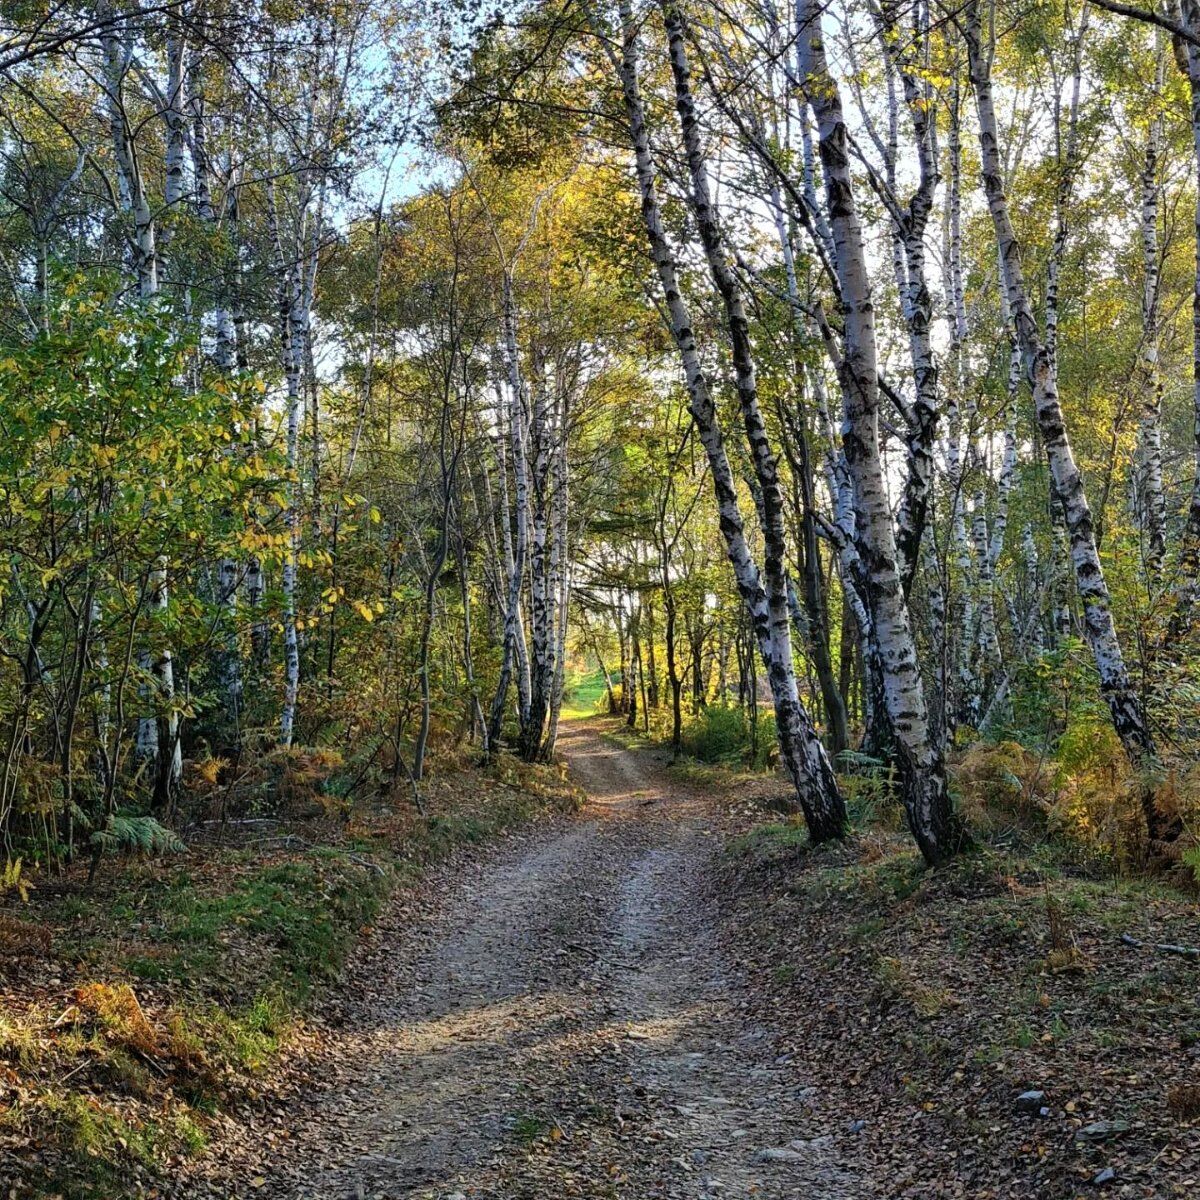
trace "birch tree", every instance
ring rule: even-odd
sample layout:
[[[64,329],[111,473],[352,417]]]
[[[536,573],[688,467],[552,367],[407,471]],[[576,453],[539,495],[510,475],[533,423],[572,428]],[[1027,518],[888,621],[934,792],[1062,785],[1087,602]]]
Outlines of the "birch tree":
[[[807,0],[798,0],[799,58],[802,87],[816,121],[827,208],[844,321],[843,394],[845,401],[844,445],[847,468],[853,488],[857,538],[864,561],[866,595],[887,710],[898,745],[904,800],[909,826],[927,862],[939,862],[955,852],[962,837],[949,798],[941,753],[932,737],[916,650],[898,566],[894,527],[884,482],[879,441],[879,385],[873,305],[863,237],[850,173],[848,134],[838,88],[826,64],[819,8]]]
[[[1108,705],[1114,728],[1135,771],[1152,771],[1157,763],[1157,752],[1141,701],[1133,687],[1116,633],[1107,584],[1096,547],[1093,521],[1080,472],[1075,462],[1058,395],[1055,357],[1040,335],[1025,280],[1020,249],[1002,182],[999,136],[992,91],[991,72],[994,43],[986,34],[979,0],[970,0],[964,11],[963,32],[968,52],[970,80],[976,103],[983,184],[1001,256],[1002,282],[1016,329],[1057,502],[1064,513],[1070,540],[1070,558],[1084,615],[1084,631],[1096,665],[1102,695]],[[1144,790],[1144,810],[1151,837],[1159,840],[1166,832],[1149,785]]]
[[[791,653],[785,577],[773,497],[766,511],[769,565],[765,581],[747,545],[734,478],[706,376],[700,362],[690,312],[681,292],[677,266],[664,229],[639,79],[638,32],[629,2],[619,5],[620,55],[608,45],[604,26],[597,26],[621,85],[630,141],[634,152],[643,223],[666,306],[671,333],[682,362],[693,420],[707,456],[728,556],[771,683],[781,752],[814,842],[840,836],[846,823],[844,806],[826,753],[798,696]],[[706,169],[698,150],[690,92],[678,82],[689,74],[676,10],[669,5],[664,9],[681,123],[683,127],[697,221],[704,227],[705,249],[734,339],[740,405],[758,479],[772,481],[774,462],[762,432],[754,391],[753,369],[740,298],[720,260],[719,234],[707,189]]]

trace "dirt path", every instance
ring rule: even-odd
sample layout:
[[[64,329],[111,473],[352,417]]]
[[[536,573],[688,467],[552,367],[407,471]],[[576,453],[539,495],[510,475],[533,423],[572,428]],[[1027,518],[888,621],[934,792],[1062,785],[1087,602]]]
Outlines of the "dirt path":
[[[673,785],[648,757],[610,745],[591,724],[569,725],[560,746],[590,800],[581,817],[509,846],[451,889],[435,916],[407,930],[363,995],[348,1001],[317,1088],[276,1141],[267,1174],[207,1193],[331,1200],[338,1197],[545,1200],[574,1196],[719,1200],[736,1197],[850,1200],[861,1193],[821,1139],[806,1140],[807,1091],[788,1063],[775,1060],[770,1033],[745,1015],[736,983],[722,976],[700,880],[718,841],[705,801]]]

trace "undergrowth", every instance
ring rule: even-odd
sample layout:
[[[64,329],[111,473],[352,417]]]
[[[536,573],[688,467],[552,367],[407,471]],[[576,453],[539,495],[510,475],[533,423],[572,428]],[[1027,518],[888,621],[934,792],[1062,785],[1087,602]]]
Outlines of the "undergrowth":
[[[11,1197],[112,1197],[147,1193],[170,1166],[205,1150],[213,1117],[270,1085],[270,1073],[318,990],[338,978],[361,932],[373,922],[391,893],[460,847],[480,843],[553,807],[571,806],[577,798],[559,768],[531,768],[504,757],[470,774],[447,773],[426,787],[428,816],[387,804],[279,828],[278,834],[236,846],[193,841],[183,857],[129,859],[88,886],[84,874],[51,887],[10,882],[0,913],[5,957],[0,963],[0,984],[9,983],[10,1000],[0,1002],[0,1178]]]

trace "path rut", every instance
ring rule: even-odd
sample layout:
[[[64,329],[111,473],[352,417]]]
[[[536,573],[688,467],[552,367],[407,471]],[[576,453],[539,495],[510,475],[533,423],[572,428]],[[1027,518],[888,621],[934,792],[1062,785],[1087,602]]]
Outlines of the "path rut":
[[[565,1197],[849,1200],[862,1193],[827,1141],[806,1135],[811,1092],[789,1063],[776,1058],[771,1031],[748,1016],[740,981],[726,977],[714,938],[714,917],[703,881],[720,840],[713,803],[672,781],[651,756],[612,745],[590,722],[567,726],[559,745],[589,800],[581,815],[514,843],[454,884],[432,917],[407,932],[365,994],[346,1000],[344,1021],[329,1042],[324,1080],[297,1106],[269,1174],[246,1185],[245,1194],[303,1200],[349,1197],[425,1200],[555,1200]]]

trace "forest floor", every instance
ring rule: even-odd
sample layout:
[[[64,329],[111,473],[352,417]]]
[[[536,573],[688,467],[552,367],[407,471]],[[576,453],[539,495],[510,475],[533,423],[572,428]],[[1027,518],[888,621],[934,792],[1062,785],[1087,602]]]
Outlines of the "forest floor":
[[[547,1200],[567,1197],[850,1200],[951,1197],[1075,1200],[1096,1195],[1153,1200],[1196,1195],[1200,1185],[1200,962],[1150,946],[1200,943],[1195,901],[1151,880],[1121,880],[1015,831],[938,872],[926,872],[893,819],[875,820],[842,846],[810,851],[799,825],[769,817],[785,789],[779,780],[680,763],[601,720],[569,724],[561,748],[588,800],[580,815],[542,826],[438,884],[428,916],[380,922],[329,1009],[307,1084],[204,1183],[186,1179],[179,1196],[444,1200]]]
[[[298,749],[258,765],[231,801],[225,785],[215,790],[210,820],[194,795],[189,821],[179,821],[187,849],[151,858],[107,856],[91,881],[86,861],[55,871],[29,872],[0,898],[0,1197],[110,1200],[162,1195],[163,1180],[177,1176],[258,1117],[272,1123],[303,1079],[303,1063],[320,1038],[308,1015],[333,993],[365,932],[385,912],[393,934],[417,917],[439,881],[517,832],[577,807],[579,792],[557,767],[528,767],[505,755],[483,769],[467,759],[445,758],[422,788],[426,813],[418,814],[408,794],[380,797],[369,787],[352,803],[327,788],[329,756]],[[219,817],[227,802],[233,811],[261,814],[227,822]]]
[[[568,722],[559,743],[585,807],[514,824],[502,839],[457,851],[365,915],[358,947],[246,1096],[220,1105],[203,1122],[210,1149],[173,1158],[167,1187],[160,1171],[117,1172],[91,1196],[171,1196],[183,1200],[402,1200],[769,1200],[1170,1198],[1200,1195],[1200,960],[1164,948],[1200,946],[1196,900],[1151,879],[1121,879],[1015,828],[936,872],[926,872],[890,813],[858,811],[859,829],[844,845],[811,850],[797,822],[772,816],[786,789],[777,778],[669,762],[669,755],[602,720]],[[98,1092],[96,1037],[64,1059],[61,1033],[80,1018],[54,1021],[58,1076]],[[127,1057],[186,1075],[161,1049],[145,1055],[126,1021]],[[345,894],[324,876],[301,925]],[[156,1101],[163,1127],[180,1112],[181,1085]],[[150,992],[150,1022],[173,1030]],[[238,1037],[254,1046],[249,1015]],[[303,944],[315,960],[325,943]]]

